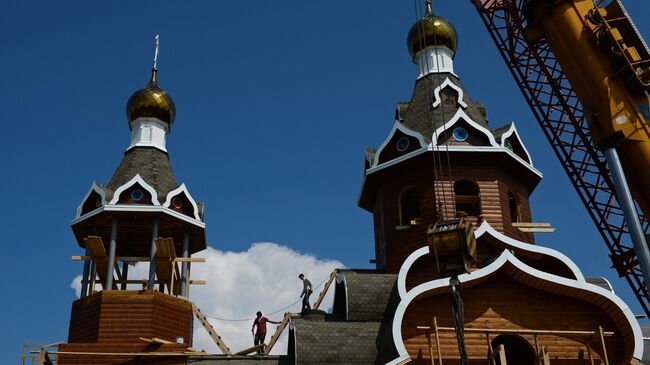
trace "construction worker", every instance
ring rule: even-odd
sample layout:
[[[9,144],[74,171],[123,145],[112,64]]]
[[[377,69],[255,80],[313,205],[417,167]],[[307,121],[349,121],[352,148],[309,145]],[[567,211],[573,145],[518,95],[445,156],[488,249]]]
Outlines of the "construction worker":
[[[267,332],[266,323],[280,324],[280,322],[273,321],[263,316],[261,311],[256,312],[256,317],[253,323],[251,330],[254,335],[254,346],[256,346],[264,344],[265,337]],[[263,354],[263,348],[259,348],[257,352],[258,356]],[[255,328],[257,325],[257,330],[255,333]]]
[[[303,281],[303,290],[301,294],[302,299],[303,297],[301,314],[305,314],[307,312],[311,310],[311,306],[309,302],[309,297],[313,291],[312,290],[312,285],[310,281],[301,273],[298,278]]]

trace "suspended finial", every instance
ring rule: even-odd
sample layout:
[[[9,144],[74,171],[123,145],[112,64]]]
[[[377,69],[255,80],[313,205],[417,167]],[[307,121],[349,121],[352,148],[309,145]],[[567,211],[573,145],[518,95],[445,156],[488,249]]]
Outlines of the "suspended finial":
[[[157,62],[159,54],[159,46],[160,42],[159,41],[159,35],[156,35],[155,38],[155,51],[154,56],[153,69],[157,69]]]
[[[431,15],[432,13],[432,0],[426,0],[426,15]]]

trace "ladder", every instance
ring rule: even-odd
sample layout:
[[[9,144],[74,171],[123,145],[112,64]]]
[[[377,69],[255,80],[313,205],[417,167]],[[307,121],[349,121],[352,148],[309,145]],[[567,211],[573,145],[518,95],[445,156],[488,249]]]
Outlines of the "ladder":
[[[191,303],[193,312],[196,317],[206,330],[210,336],[224,354],[228,356],[232,356],[233,355],[231,351],[227,345],[224,342],[207,319],[201,312],[197,306],[193,303]]]
[[[330,275],[323,289],[319,295],[316,302],[314,304],[313,309],[318,309],[324,298],[329,288],[339,272],[339,270],[337,267]]]
[[[289,312],[286,312],[283,319],[281,322],[278,326],[269,343],[266,347],[264,351],[264,356],[267,356],[279,338],[283,331],[286,326],[290,323],[290,319],[293,315]]]

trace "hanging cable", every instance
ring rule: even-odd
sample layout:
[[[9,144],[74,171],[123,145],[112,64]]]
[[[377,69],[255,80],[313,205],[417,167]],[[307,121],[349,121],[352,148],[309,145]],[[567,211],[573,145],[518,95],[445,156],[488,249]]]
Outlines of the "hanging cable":
[[[237,322],[252,321],[257,317],[240,318],[232,319],[223,318],[203,313],[204,316],[215,320],[227,322]],[[270,316],[282,312],[299,303],[303,301],[300,298],[299,300],[288,305],[282,308],[269,313],[264,314]],[[328,280],[330,275],[328,275],[319,285],[314,288],[314,292],[319,288],[324,285],[324,283]]]

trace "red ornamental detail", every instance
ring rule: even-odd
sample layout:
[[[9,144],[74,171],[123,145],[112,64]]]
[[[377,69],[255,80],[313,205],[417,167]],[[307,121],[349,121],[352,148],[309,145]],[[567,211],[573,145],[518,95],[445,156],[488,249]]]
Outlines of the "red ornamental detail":
[[[650,296],[629,237],[623,216],[603,153],[595,145],[590,135],[581,104],[547,43],[529,44],[524,32],[525,22],[522,9],[526,0],[478,0],[473,2],[498,49],[504,59],[550,144],[609,249],[614,266],[620,277],[625,277],[638,299],[646,314],[650,315]],[[639,211],[639,215],[645,234],[650,233],[650,223]]]
[[[172,205],[175,209],[181,209],[183,205],[183,204],[182,200],[178,197],[173,197],[171,201]]]

